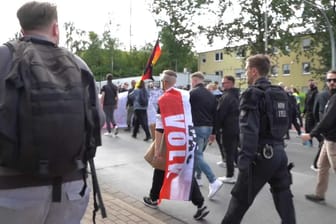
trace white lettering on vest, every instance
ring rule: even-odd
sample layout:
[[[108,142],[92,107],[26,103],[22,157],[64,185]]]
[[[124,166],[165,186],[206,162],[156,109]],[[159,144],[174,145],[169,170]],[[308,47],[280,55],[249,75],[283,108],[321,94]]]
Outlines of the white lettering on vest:
[[[169,116],[165,118],[166,126],[176,127],[181,128],[185,128],[184,115],[185,114],[181,114],[177,115]]]

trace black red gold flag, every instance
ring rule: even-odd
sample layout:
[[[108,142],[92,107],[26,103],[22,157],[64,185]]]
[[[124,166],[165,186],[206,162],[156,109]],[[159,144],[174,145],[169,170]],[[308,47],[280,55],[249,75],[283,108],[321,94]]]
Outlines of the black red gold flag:
[[[155,45],[154,46],[153,50],[148,60],[143,74],[141,78],[141,80],[145,80],[150,79],[154,80],[152,75],[152,71],[153,67],[154,66],[161,55],[161,49],[159,44],[159,40],[157,40]]]

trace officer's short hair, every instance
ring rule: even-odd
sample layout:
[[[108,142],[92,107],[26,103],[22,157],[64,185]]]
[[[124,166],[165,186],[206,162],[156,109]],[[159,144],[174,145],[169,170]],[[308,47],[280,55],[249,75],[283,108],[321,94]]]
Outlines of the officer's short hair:
[[[18,9],[17,13],[17,17],[19,21],[20,25],[23,30],[37,30],[45,28],[52,24],[53,20],[58,20],[57,11],[57,7],[54,3],[44,2],[32,1],[23,5]]]
[[[191,74],[191,78],[192,78],[196,77],[202,80],[204,80],[204,74],[203,76],[202,72],[199,71]]]
[[[270,58],[266,55],[261,54],[258,54],[251,56],[247,58],[247,61],[249,65],[249,67],[253,67],[257,69],[259,73],[259,75],[263,76],[267,76],[270,70]]]

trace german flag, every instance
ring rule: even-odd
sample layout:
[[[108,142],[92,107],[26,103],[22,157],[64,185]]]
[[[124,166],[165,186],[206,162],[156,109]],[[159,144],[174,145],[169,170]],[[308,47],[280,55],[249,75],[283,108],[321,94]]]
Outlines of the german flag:
[[[150,79],[154,80],[152,75],[152,71],[153,67],[154,66],[161,55],[161,49],[159,44],[159,40],[158,38],[154,47],[150,57],[149,58],[147,62],[146,67],[143,74],[141,78],[141,80],[145,80]]]

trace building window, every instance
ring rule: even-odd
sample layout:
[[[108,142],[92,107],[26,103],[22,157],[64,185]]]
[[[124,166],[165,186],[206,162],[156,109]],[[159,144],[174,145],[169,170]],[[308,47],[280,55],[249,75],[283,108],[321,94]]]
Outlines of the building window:
[[[246,57],[246,53],[244,48],[239,48],[236,53],[236,57],[238,58],[242,58]]]
[[[305,74],[310,74],[311,70],[310,72],[310,62],[306,62],[302,63],[302,73]]]
[[[278,70],[279,70],[277,65],[273,65],[271,68],[271,76],[278,76]]]
[[[245,77],[245,70],[240,68],[236,68],[238,69],[235,69],[235,76],[237,79],[241,79]]]
[[[283,64],[282,68],[283,67],[282,69],[283,71],[283,75],[290,75],[290,64]]]
[[[221,52],[217,52],[215,55],[215,61],[222,61],[223,59],[223,53]]]
[[[302,40],[302,44],[303,50],[309,50],[311,46],[311,39],[310,38],[306,38]]]
[[[215,75],[218,76],[222,77],[223,75],[223,71],[215,71]]]

